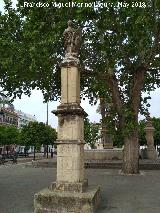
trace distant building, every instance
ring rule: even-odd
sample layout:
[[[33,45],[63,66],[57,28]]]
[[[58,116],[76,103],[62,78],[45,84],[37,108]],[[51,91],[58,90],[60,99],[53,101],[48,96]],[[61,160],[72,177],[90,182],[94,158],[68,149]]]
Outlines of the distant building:
[[[37,121],[35,116],[25,113],[19,110],[15,110],[15,111],[18,115],[19,119],[18,117],[18,128],[21,128],[26,125],[30,122],[32,121],[34,121],[32,122]]]
[[[19,117],[17,113],[11,108],[0,107],[0,125],[13,125],[17,127],[18,127],[18,121]]]

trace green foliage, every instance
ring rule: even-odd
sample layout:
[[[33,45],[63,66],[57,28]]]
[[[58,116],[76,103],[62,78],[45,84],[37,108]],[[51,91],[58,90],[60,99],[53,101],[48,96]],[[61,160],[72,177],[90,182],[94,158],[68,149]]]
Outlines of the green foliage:
[[[107,8],[97,8],[96,10],[92,7],[74,7],[68,8],[64,7],[58,8],[51,6],[51,1],[48,0],[50,7],[24,7],[24,1],[18,1],[17,10],[10,7],[12,1],[5,1],[5,14],[1,14],[0,18],[2,30],[1,38],[0,42],[1,46],[1,78],[6,80],[1,83],[7,90],[16,95],[20,95],[23,92],[30,95],[30,88],[38,87],[46,97],[49,92],[49,96],[55,95],[56,96],[60,95],[60,82],[58,68],[64,54],[62,35],[68,20],[70,19],[74,20],[75,25],[80,24],[84,29],[84,43],[82,47],[81,56],[82,64],[97,72],[103,73],[108,72],[116,72],[120,83],[125,93],[129,94],[130,87],[132,83],[131,77],[134,70],[140,65],[148,60],[154,44],[154,39],[158,33],[159,21],[159,4],[153,4],[148,0],[144,1],[146,6],[145,8],[141,7],[134,7],[130,4],[128,8],[122,7],[117,7],[118,2],[114,0],[110,1],[114,6]],[[96,77],[90,77],[83,83],[89,88],[84,93],[91,98],[97,96],[97,93],[102,86],[102,81],[97,80]],[[157,71],[146,75],[144,91],[153,88],[153,80]],[[151,64],[151,68],[159,66],[159,57],[153,59]],[[158,50],[154,51],[157,55]],[[38,4],[37,0],[33,2]],[[61,3],[67,2],[62,0]],[[116,70],[119,65],[120,69]],[[33,1],[26,1],[30,3]],[[103,4],[105,1],[101,1]]]
[[[142,146],[147,144],[146,138],[145,137],[145,133],[144,129],[146,125],[146,121],[145,120],[141,120],[140,122],[139,120],[139,144]]]
[[[145,113],[148,106],[146,97],[140,97],[142,91],[149,92],[155,89],[155,85],[160,86],[158,75],[160,63],[160,57],[159,53],[160,47],[160,8],[159,1],[143,0],[143,6],[136,7],[130,2],[128,7],[118,6],[118,1],[112,0],[110,2],[113,6],[105,7],[99,7],[96,9],[93,7],[75,7],[65,8],[67,7],[56,8],[50,5],[49,7],[24,7],[24,1],[18,1],[17,10],[10,7],[11,1],[5,1],[5,13],[0,15],[0,25],[2,29],[0,37],[0,53],[1,57],[0,66],[0,86],[4,88],[11,95],[20,97],[22,93],[30,95],[31,89],[37,88],[42,90],[45,99],[56,97],[60,97],[60,63],[64,54],[63,41],[62,36],[68,20],[72,19],[75,26],[80,25],[83,29],[83,43],[80,58],[82,70],[87,67],[91,71],[89,76],[82,76],[81,83],[81,96],[85,96],[89,98],[91,103],[96,103],[99,95],[105,94],[108,101],[112,99],[113,106],[111,110],[116,111],[111,118],[121,122],[120,118],[116,118],[124,113],[124,126],[119,125],[124,131],[125,135],[130,133],[136,126],[136,118],[131,119],[134,113],[138,113],[131,104],[135,96],[141,99],[135,102],[141,114]],[[144,76],[144,82],[141,88],[139,94],[133,94],[133,88],[136,84],[138,78],[135,73],[142,74],[142,68],[146,69]],[[115,80],[119,93],[121,101],[121,110],[118,109],[119,101],[115,100],[118,96],[115,92],[115,87],[112,80]],[[51,0],[44,2],[51,4]],[[66,1],[62,0],[61,3],[66,3]],[[107,3],[104,0],[100,3]],[[34,2],[29,0],[28,3]],[[40,2],[37,0],[34,3]]]
[[[122,148],[122,147],[124,144],[124,136],[123,136],[121,131],[117,130],[116,130],[112,136],[113,140],[113,146],[120,148]]]
[[[11,125],[9,126],[0,125],[0,144],[3,145],[18,144],[20,143],[20,135],[19,131],[16,127]]]
[[[49,126],[48,126],[41,122],[40,123],[36,122],[30,122],[28,125],[24,126],[21,130],[21,144],[22,144],[26,146],[35,146],[39,150],[42,144],[49,145],[53,145],[57,137],[57,135],[56,130]]]
[[[95,148],[95,144],[99,137],[98,133],[99,131],[99,125],[95,124],[90,122],[88,118],[87,117],[84,121],[84,138],[85,142],[89,144],[91,147],[91,148]]]

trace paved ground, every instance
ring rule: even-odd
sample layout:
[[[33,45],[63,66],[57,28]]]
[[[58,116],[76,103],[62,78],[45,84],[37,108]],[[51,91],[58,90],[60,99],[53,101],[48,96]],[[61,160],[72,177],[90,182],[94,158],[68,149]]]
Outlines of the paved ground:
[[[152,170],[144,171],[142,175],[128,176],[124,176],[119,173],[119,170],[95,169],[86,169],[86,175],[89,180],[89,184],[101,185],[102,191],[102,201],[101,206],[97,213],[160,213],[160,170]],[[0,166],[0,213],[33,213],[33,195],[40,190],[45,187],[49,186],[52,181],[55,181],[56,173],[56,168],[39,168],[25,167],[25,164],[19,164],[17,165],[8,165]]]

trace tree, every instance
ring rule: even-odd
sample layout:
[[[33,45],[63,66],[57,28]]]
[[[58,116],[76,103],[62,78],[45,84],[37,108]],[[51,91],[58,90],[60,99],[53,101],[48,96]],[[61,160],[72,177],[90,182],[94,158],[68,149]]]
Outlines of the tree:
[[[146,111],[147,101],[148,97],[142,97],[142,92],[149,92],[155,89],[155,85],[159,86],[159,70],[160,62],[159,58],[160,40],[160,5],[159,1],[146,0],[142,2],[130,2],[127,7],[120,5],[118,1],[111,0],[109,7],[84,7],[74,7],[68,8],[62,7],[58,9],[52,6],[39,8],[37,7],[19,7],[24,5],[24,1],[19,1],[17,11],[9,7],[11,1],[6,1],[6,11],[8,12],[1,16],[2,27],[3,31],[0,42],[1,48],[0,52],[2,60],[0,64],[0,77],[2,80],[1,86],[5,88],[10,94],[20,95],[24,92],[29,95],[31,88],[37,87],[41,89],[45,97],[59,96],[60,86],[60,70],[59,66],[64,54],[62,35],[66,26],[66,22],[70,19],[74,20],[75,25],[79,25],[83,27],[84,41],[81,50],[81,55],[80,57],[83,77],[81,87],[82,91],[82,95],[86,96],[94,103],[98,96],[100,88],[105,95],[110,97],[113,104],[111,111],[111,119],[116,121],[118,127],[121,131],[124,139],[125,149],[124,147],[123,168],[124,173],[138,173],[139,146],[138,141],[138,113],[144,114]],[[102,5],[106,1],[101,1]],[[62,0],[61,3],[67,2]],[[51,1],[46,1],[51,4]]]
[[[89,144],[93,150],[94,147],[95,149],[95,144],[99,137],[99,125],[92,123],[89,122],[89,119],[86,118],[84,121],[84,138],[85,142]]]
[[[19,144],[20,142],[20,135],[19,131],[15,126],[11,125],[10,126],[0,125],[0,144],[3,145]]]
[[[145,136],[145,130],[144,130],[146,126],[146,120],[143,120],[139,121],[139,144],[142,146],[146,144],[147,144],[147,142]]]
[[[39,150],[42,144],[54,144],[55,140],[56,142],[57,135],[56,130],[49,126],[48,126],[41,122],[40,123],[36,122],[29,122],[29,124],[23,127],[22,126],[21,133],[21,137],[23,144],[23,145],[28,146],[35,146],[37,150]]]

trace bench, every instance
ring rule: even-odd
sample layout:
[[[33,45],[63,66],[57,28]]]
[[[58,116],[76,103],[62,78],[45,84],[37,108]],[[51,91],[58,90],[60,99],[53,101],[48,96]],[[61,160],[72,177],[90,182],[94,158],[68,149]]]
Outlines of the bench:
[[[17,154],[16,153],[14,154],[1,154],[0,157],[0,164],[4,164],[6,160],[7,161],[13,161],[13,163],[17,163]]]

